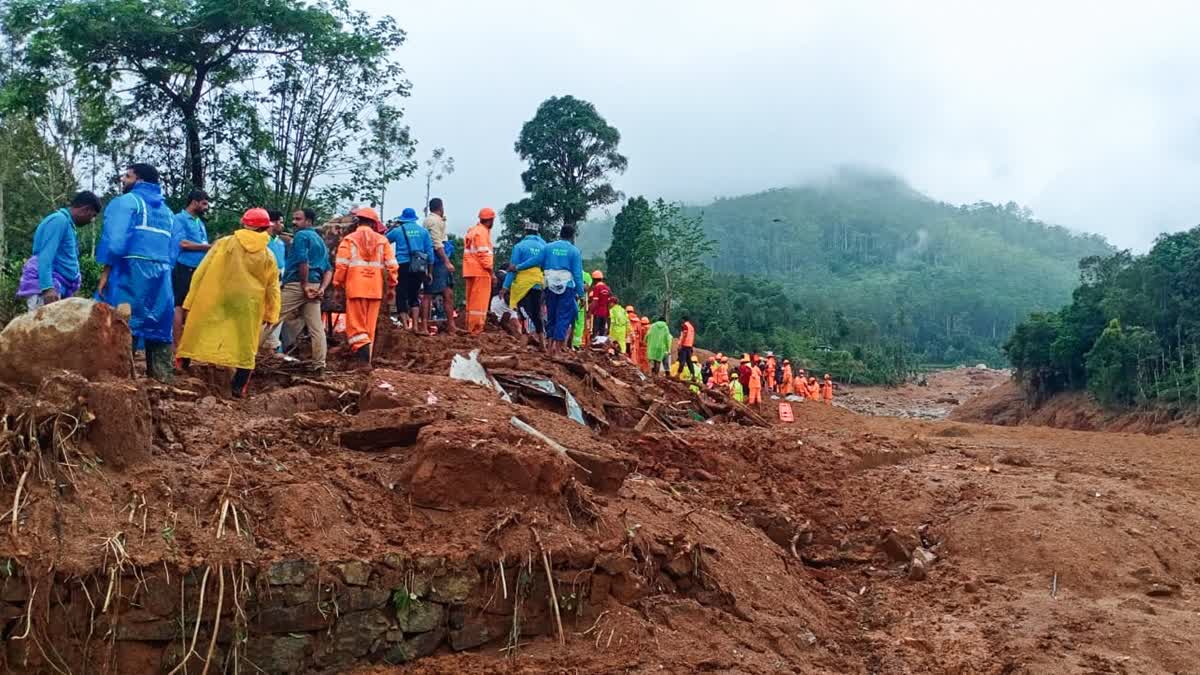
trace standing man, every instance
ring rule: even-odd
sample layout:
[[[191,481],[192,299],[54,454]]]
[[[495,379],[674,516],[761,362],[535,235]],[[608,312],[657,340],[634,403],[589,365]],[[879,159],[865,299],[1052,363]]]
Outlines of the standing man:
[[[418,218],[414,209],[405,207],[400,217],[397,226],[388,231],[387,238],[393,246],[399,270],[399,281],[396,306],[398,310],[407,314],[406,323],[415,334],[422,335],[429,335],[428,326],[420,318],[420,294],[422,285],[431,279],[431,267],[435,253],[431,237],[428,231],[418,223]]]
[[[321,299],[331,283],[333,275],[325,242],[314,230],[316,214],[311,208],[294,211],[293,222],[295,233],[292,245],[286,257],[285,269],[282,279],[280,323],[288,328],[284,333],[292,343],[298,335],[302,325],[307,328],[311,341],[312,361],[311,368],[318,373],[323,372],[326,364],[327,348],[327,338],[321,311]]]
[[[695,374],[692,363],[692,359],[695,337],[695,329],[688,316],[684,315],[683,317],[679,342],[678,357],[681,370],[686,367],[694,380]]]
[[[568,349],[568,339],[577,314],[577,303],[584,293],[584,284],[581,252],[573,243],[575,227],[568,224],[561,227],[559,240],[549,244],[543,250],[540,262],[546,287],[545,299],[547,319],[546,329],[550,352]]]
[[[207,363],[235,368],[230,392],[234,398],[245,398],[253,369],[260,335],[264,327],[278,323],[280,307],[280,289],[277,263],[268,249],[269,236],[266,232],[272,225],[266,210],[252,207],[241,218],[243,229],[218,240],[196,270],[183,307],[189,314],[179,346],[179,356],[187,365],[193,359]]]
[[[609,331],[610,307],[612,296],[611,290],[604,280],[604,273],[600,270],[596,270],[592,272],[593,283],[589,295],[589,314],[592,318],[592,328],[591,337],[607,336]]]
[[[83,191],[77,193],[71,200],[69,207],[60,209],[44,218],[38,225],[34,233],[32,254],[23,267],[17,295],[24,298],[29,312],[39,307],[74,295],[82,284],[75,227],[91,223],[100,211],[100,200],[91,192]]]
[[[826,373],[824,376],[824,380],[821,391],[823,400],[826,405],[832,405],[834,393],[833,392],[834,385],[830,374]]]
[[[277,262],[278,273],[281,278],[286,268],[286,242],[281,236],[284,231],[283,215],[281,211],[271,208],[268,212],[270,221],[268,248]],[[266,349],[273,352],[281,350],[281,337],[282,323],[278,323],[264,331],[262,346]]]
[[[509,290],[509,306],[514,309],[520,308],[532,323],[534,330],[534,341],[541,346],[544,332],[542,305],[543,301],[544,270],[542,266],[547,245],[541,236],[539,226],[527,220],[524,224],[525,235],[514,247],[503,287]]]
[[[668,325],[664,319],[660,317],[654,323],[650,325],[646,335],[646,353],[654,374],[659,374],[660,368],[669,373],[668,359],[672,340]]]
[[[453,316],[454,312],[454,300],[451,279],[455,269],[451,261],[451,254],[446,251],[447,233],[443,200],[439,198],[432,198],[428,206],[428,214],[423,223],[424,228],[428,231],[433,244],[434,258],[431,274],[431,280],[425,284],[421,300],[421,322],[428,328],[431,324],[430,318],[434,296],[441,294],[447,318],[446,333],[453,336],[457,331]]]
[[[494,262],[492,242],[490,234],[494,224],[495,214],[493,209],[485,207],[479,211],[479,222],[468,231],[464,240],[463,275],[466,285],[467,322],[468,334],[477,335],[483,332],[490,300]]]
[[[609,312],[609,328],[611,340],[616,343],[616,348],[619,353],[626,354],[627,350],[626,343],[630,322],[626,309],[620,305],[619,301],[615,296],[611,298],[611,306]]]
[[[376,231],[382,224],[376,210],[364,207],[351,211],[355,218],[355,230],[343,238],[338,248],[333,282],[336,287],[344,287],[346,299],[346,331],[347,341],[355,358],[369,365],[381,303],[393,301],[398,280],[398,266],[388,240]]]
[[[95,258],[103,266],[96,298],[115,307],[125,303],[131,307],[130,330],[136,342],[145,349],[148,376],[168,384],[174,377],[172,358],[174,311],[174,299],[171,278],[175,254],[171,249],[174,216],[164,201],[156,168],[143,162],[129,165],[120,178],[123,194],[110,201],[104,212],[103,227]]]
[[[189,193],[186,207],[174,216],[172,238],[172,252],[176,257],[172,272],[172,285],[175,305],[173,333],[176,348],[181,337],[185,315],[183,303],[188,293],[193,275],[210,248],[205,224],[202,219],[209,209],[209,196],[202,190],[194,190]]]

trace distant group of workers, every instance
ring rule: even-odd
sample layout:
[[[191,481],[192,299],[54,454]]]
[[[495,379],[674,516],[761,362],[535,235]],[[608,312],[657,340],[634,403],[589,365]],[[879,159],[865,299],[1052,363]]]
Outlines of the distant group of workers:
[[[411,207],[386,225],[374,208],[353,208],[349,229],[334,227],[318,234],[315,211],[303,207],[292,214],[293,233],[286,234],[282,212],[252,207],[241,216],[241,229],[210,244],[204,218],[210,207],[208,194],[193,189],[178,214],[167,208],[155,166],[138,163],[129,165],[121,177],[122,194],[107,203],[95,257],[102,267],[96,299],[114,306],[128,305],[135,349],[145,350],[148,376],[166,382],[195,361],[233,368],[232,396],[244,397],[259,352],[284,351],[307,331],[311,346],[311,371],[323,372],[334,322],[344,326],[346,344],[354,360],[369,364],[381,310],[389,312],[392,300],[404,326],[418,335],[436,334],[435,301],[443,305],[445,333],[455,334],[453,242],[448,238],[443,200],[431,199],[423,223]],[[759,404],[765,392],[832,402],[833,385],[827,374],[823,385],[773,355],[748,354],[732,367],[723,354],[700,363],[695,353],[696,328],[686,316],[681,320],[676,363],[669,359],[674,339],[664,317],[654,320],[621,303],[598,269],[585,277],[574,225],[562,225],[557,241],[545,242],[536,223],[521,223],[526,235],[515,244],[509,264],[497,270],[491,235],[497,214],[484,207],[464,238],[461,275],[465,283],[466,333],[483,333],[489,314],[508,332],[527,335],[549,352],[601,343],[630,358],[646,374],[664,373],[709,389],[727,387],[735,400]],[[17,291],[31,310],[77,293],[82,283],[75,228],[90,223],[101,211],[100,199],[85,190],[39,224]]]

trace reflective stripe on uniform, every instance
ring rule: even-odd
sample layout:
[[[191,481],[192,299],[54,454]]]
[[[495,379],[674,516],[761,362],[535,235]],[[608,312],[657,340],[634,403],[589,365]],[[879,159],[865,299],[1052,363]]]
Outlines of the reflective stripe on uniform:
[[[355,344],[363,342],[369,342],[370,340],[369,336],[364,333],[360,333],[349,337],[347,341],[350,344]]]
[[[492,249],[488,247],[484,247],[474,248],[469,247],[464,249],[464,253],[467,254],[488,253],[492,253]]]

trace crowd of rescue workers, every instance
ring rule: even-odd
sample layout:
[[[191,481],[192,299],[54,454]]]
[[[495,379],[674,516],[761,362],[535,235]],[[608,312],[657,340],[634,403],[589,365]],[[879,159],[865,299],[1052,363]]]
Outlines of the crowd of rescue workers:
[[[349,217],[318,226],[313,209],[295,210],[289,234],[280,211],[252,207],[241,216],[241,229],[210,244],[204,218],[211,205],[203,190],[188,193],[185,208],[176,214],[166,205],[155,166],[131,164],[120,177],[122,193],[105,205],[96,258],[102,269],[95,299],[113,306],[128,305],[135,350],[144,351],[148,377],[171,383],[177,370],[189,371],[193,361],[234,369],[231,396],[245,398],[258,354],[293,353],[306,337],[312,357],[303,364],[315,376],[324,372],[330,341],[341,339],[355,363],[369,367],[380,311],[395,312],[395,322],[419,336],[460,333],[454,298],[455,267],[443,199],[431,199],[423,221],[411,207],[386,224],[373,207],[354,208]],[[547,244],[537,223],[521,223],[526,235],[514,246],[509,264],[496,268],[491,233],[497,214],[484,207],[464,238],[460,275],[465,285],[465,332],[480,336],[490,321],[512,336],[524,337],[546,353],[589,347],[629,358],[646,374],[670,376],[699,388],[726,390],[734,400],[758,406],[770,395],[831,403],[835,386],[827,373],[821,381],[771,352],[746,354],[732,361],[720,352],[702,359],[695,352],[696,326],[684,315],[676,339],[664,318],[654,320],[619,301],[599,269],[585,276],[574,225],[563,225],[556,240]],[[102,211],[99,197],[86,190],[40,222],[34,234],[32,254],[23,267],[18,292],[31,312],[80,291],[82,280],[75,227],[89,224]]]

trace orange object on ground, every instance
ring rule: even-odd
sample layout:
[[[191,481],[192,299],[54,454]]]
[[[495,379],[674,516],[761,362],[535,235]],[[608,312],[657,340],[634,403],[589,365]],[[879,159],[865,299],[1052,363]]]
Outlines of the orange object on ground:
[[[373,343],[376,323],[385,287],[390,291],[398,283],[398,265],[395,259],[394,252],[387,239],[374,231],[370,224],[362,224],[353,232],[342,239],[337,251],[335,272],[333,282],[336,287],[344,287],[346,294],[346,331],[348,343],[354,353]]]
[[[786,423],[790,423],[794,422],[794,413],[790,404],[786,402],[780,402],[779,407],[778,416],[781,421]]]
[[[492,287],[492,277],[494,261],[490,227],[480,222],[469,230],[464,240],[463,273],[466,289],[467,330],[471,334],[479,334],[483,332],[490,303]],[[492,210],[485,209],[480,212],[481,220],[486,220],[485,215]]]

